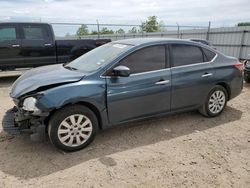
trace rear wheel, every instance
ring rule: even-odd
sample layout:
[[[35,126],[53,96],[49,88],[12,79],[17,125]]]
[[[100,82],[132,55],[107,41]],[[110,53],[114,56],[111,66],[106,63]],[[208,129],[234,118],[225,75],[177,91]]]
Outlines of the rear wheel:
[[[59,110],[51,118],[49,124],[48,131],[49,137],[52,143],[58,148],[65,151],[76,151],[81,149],[85,147],[90,144],[93,140],[97,131],[98,127],[98,121],[94,113],[88,108],[84,106],[80,105],[72,105]]]
[[[223,111],[227,103],[228,98],[228,94],[225,88],[221,86],[217,85],[211,90],[207,98],[205,103],[199,110],[200,113],[208,117],[214,117],[220,115]]]
[[[244,78],[245,82],[250,83],[250,77],[249,77],[245,75],[244,74]]]

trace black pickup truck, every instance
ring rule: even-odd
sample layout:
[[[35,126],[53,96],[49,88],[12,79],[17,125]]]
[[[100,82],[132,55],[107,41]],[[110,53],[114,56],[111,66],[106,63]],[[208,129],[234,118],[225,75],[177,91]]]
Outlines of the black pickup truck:
[[[35,67],[44,65],[64,63],[70,61],[95,48],[103,44],[107,43],[111,41],[110,39],[99,39],[95,40],[91,39],[61,40],[55,40],[53,29],[51,25],[46,23],[0,23],[0,70],[12,70],[16,68]]]

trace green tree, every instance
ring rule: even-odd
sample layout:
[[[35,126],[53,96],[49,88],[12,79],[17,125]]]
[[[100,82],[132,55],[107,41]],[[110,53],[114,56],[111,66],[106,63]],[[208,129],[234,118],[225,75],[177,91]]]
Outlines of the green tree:
[[[240,22],[242,23],[238,23],[237,26],[250,26],[250,22]]]
[[[82,24],[78,29],[76,33],[77,36],[88,35],[89,34],[88,27],[84,24]]]
[[[116,33],[119,34],[125,34],[125,31],[121,28],[117,30]]]
[[[130,33],[135,33],[139,32],[139,29],[138,31],[136,27],[132,27],[131,31],[130,29],[129,32]]]
[[[155,16],[149,16],[147,21],[146,19],[146,21],[142,23],[142,31],[147,32],[155,32],[160,31],[160,26],[158,20],[157,22],[157,17]]]
[[[93,31],[92,30],[91,35],[98,35],[98,32],[97,31]]]
[[[100,33],[103,34],[114,34],[114,31],[112,30],[107,29],[109,28],[103,27]]]

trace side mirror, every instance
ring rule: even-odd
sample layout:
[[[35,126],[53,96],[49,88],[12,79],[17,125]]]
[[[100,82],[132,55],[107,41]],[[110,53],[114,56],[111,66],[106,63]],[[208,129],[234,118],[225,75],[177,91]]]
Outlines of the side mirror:
[[[120,66],[115,67],[113,70],[114,76],[127,77],[130,75],[130,69],[128,67],[120,65]]]

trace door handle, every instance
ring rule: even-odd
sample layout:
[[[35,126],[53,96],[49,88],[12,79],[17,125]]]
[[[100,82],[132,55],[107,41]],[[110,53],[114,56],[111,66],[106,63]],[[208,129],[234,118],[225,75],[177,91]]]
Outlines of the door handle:
[[[201,76],[202,78],[209,77],[213,75],[212,73],[206,73]]]
[[[45,46],[51,46],[52,44],[47,43],[45,44],[43,45]]]
[[[17,48],[21,46],[18,44],[13,44],[12,46],[13,48]]]
[[[171,81],[167,80],[161,80],[157,82],[156,81],[155,85],[164,85],[169,83]]]

